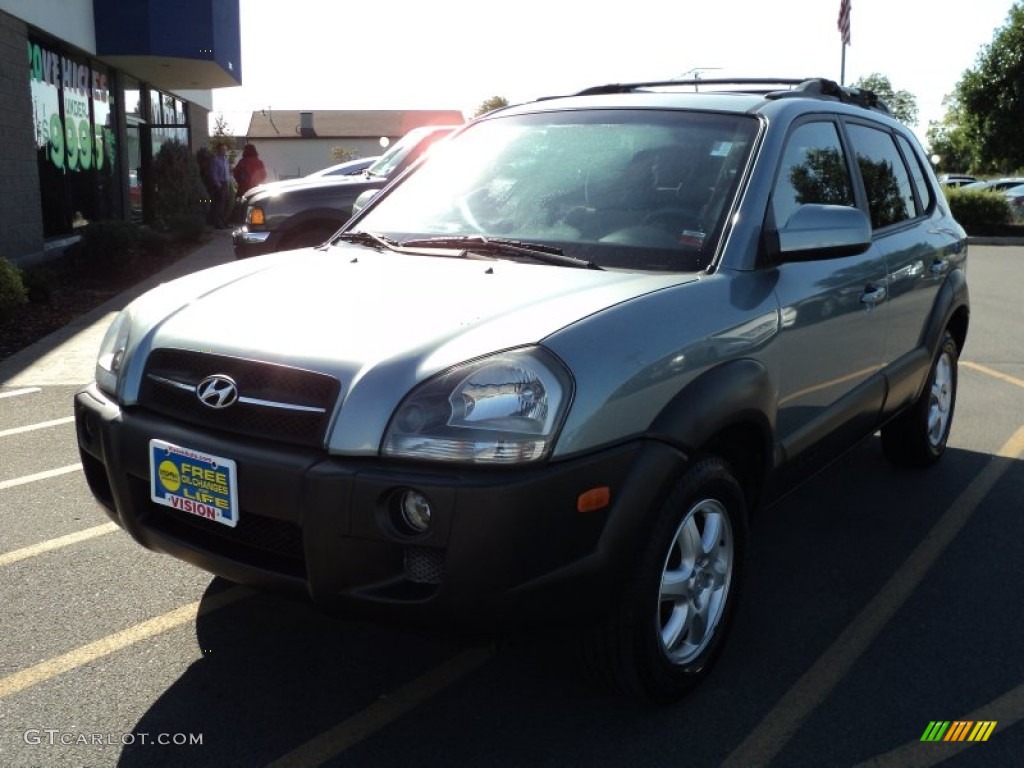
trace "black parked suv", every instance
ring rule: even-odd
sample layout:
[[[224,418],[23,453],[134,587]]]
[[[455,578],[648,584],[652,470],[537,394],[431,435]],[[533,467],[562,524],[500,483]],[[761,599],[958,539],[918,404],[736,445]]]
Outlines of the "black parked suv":
[[[108,515],[140,543],[235,581],[296,591],[345,612],[481,626],[565,623],[581,635],[584,659],[617,689],[655,702],[670,702],[708,672],[723,643],[740,594],[753,514],[878,430],[884,456],[901,465],[925,468],[944,454],[954,414],[958,358],[968,332],[967,243],[913,134],[868,93],[817,80],[658,82],[606,86],[488,113],[437,146],[430,159],[382,190],[324,246],[230,263],[163,285],[120,313],[101,346],[94,383],[76,394],[77,433],[85,476]],[[900,496],[879,488],[880,504]],[[900,483],[898,474],[866,481]]]
[[[457,126],[424,126],[412,130],[365,170],[355,176],[310,178],[277,185],[271,184],[254,189],[252,194],[245,196],[245,224],[231,233],[236,258],[321,244],[351,216],[357,199],[368,190],[378,190],[397,177],[419,159],[430,146],[455,130]]]

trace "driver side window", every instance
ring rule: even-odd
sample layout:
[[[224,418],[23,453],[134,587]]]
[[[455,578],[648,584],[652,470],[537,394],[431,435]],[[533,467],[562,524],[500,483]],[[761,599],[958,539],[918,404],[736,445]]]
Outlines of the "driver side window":
[[[800,206],[809,203],[855,206],[851,182],[845,155],[835,125],[830,122],[813,122],[800,125],[789,135],[772,194],[772,211],[776,227],[782,229]]]

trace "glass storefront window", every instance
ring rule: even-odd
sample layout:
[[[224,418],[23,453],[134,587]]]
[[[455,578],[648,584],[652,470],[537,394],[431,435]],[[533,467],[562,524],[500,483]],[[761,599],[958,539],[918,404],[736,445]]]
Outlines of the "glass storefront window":
[[[67,234],[86,221],[114,216],[117,197],[115,105],[110,72],[106,67],[64,50],[58,45],[30,38],[28,44],[30,83],[43,208],[44,234],[48,236]]]

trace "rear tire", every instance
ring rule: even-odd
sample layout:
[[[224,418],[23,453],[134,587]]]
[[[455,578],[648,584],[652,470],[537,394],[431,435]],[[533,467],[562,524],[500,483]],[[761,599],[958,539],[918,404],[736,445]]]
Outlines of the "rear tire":
[[[956,342],[947,330],[943,336],[936,356],[932,364],[925,387],[918,400],[906,411],[881,429],[881,440],[883,452],[888,461],[900,466],[922,468],[935,463],[945,450],[950,432],[954,413],[958,379],[958,350]]]
[[[743,491],[726,463],[715,456],[697,462],[686,471],[658,513],[648,542],[625,589],[605,620],[582,637],[583,658],[590,672],[612,689],[644,703],[670,704],[705,677],[720,651],[738,598],[746,536],[746,506]]]

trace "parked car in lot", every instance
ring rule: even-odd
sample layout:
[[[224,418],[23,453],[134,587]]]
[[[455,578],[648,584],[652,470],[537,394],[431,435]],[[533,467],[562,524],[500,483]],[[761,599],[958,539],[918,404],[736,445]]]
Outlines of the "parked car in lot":
[[[297,178],[272,181],[253,187],[240,196],[239,200],[244,212],[249,200],[254,196],[266,192],[273,192],[282,190],[292,186],[298,186],[313,180],[324,178],[351,177],[360,175],[380,158],[380,156],[372,156],[347,161],[327,167],[306,175]]]
[[[410,131],[367,168],[355,175],[327,176],[266,185],[244,198],[245,224],[232,232],[234,252],[238,258],[321,244],[352,215],[355,202],[366,190],[378,190],[397,177],[415,162],[436,142],[452,133],[458,126],[425,126]]]
[[[960,187],[977,181],[976,177],[970,175],[960,174],[944,174],[938,177],[939,183],[945,187]]]
[[[981,180],[962,185],[962,189],[983,190],[1001,192],[1024,183],[1024,177],[1006,177],[1002,178],[986,180]]]
[[[102,342],[94,381],[74,396],[78,442],[85,478],[108,515],[142,546],[180,558],[232,581],[289,590],[350,614],[503,629],[538,623],[579,633],[583,660],[616,690],[651,702],[672,702],[708,673],[725,640],[742,590],[754,516],[771,526],[769,503],[880,429],[882,453],[896,464],[925,468],[943,456],[955,411],[958,358],[968,333],[967,242],[913,133],[867,92],[819,80],[663,81],[612,85],[490,112],[436,147],[429,160],[382,191],[323,246],[236,262],[167,283],[136,300],[117,316]],[[878,474],[864,482],[901,484],[901,476]],[[882,501],[901,492],[878,487]]]

